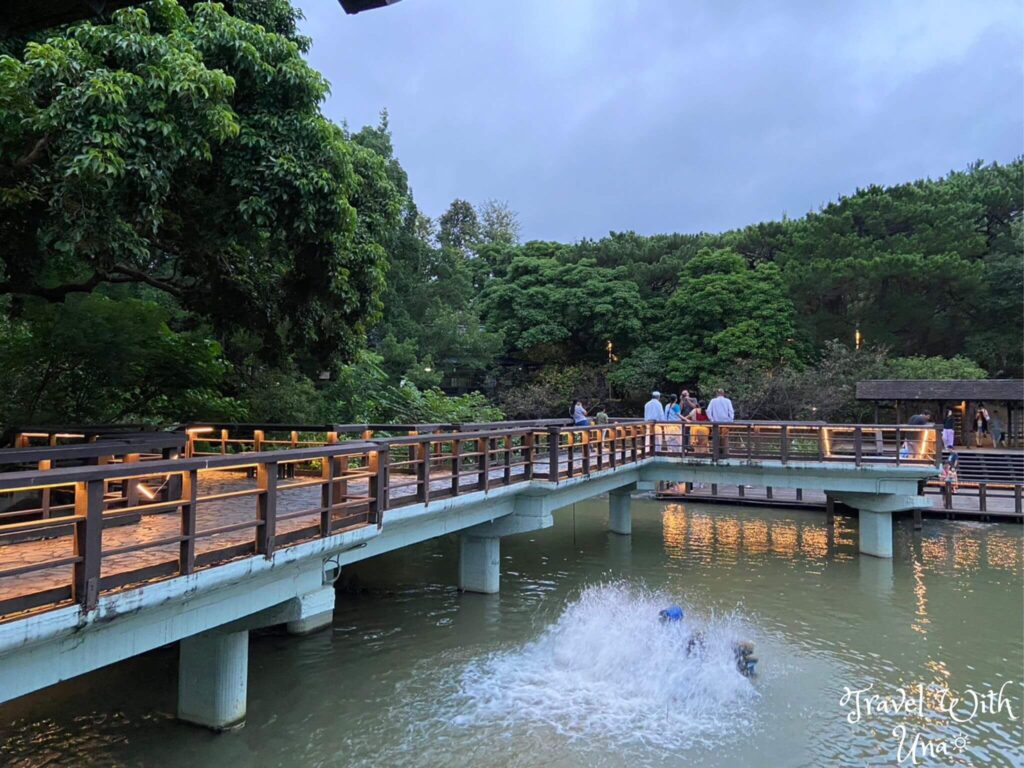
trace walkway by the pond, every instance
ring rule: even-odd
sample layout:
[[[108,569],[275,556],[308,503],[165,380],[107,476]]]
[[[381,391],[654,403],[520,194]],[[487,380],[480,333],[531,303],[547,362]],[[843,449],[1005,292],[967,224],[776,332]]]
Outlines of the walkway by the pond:
[[[825,492],[818,490],[803,491],[795,488],[771,488],[760,486],[734,486],[705,484],[685,491],[681,484],[665,490],[659,497],[667,501],[699,501],[742,505],[747,504],[767,506],[826,508],[828,499]],[[952,514],[958,517],[1024,520],[1013,488],[988,489],[985,502],[986,508],[982,510],[980,505],[979,488],[975,486],[964,486],[949,496],[949,507],[940,485],[926,487],[926,497],[931,503],[930,508],[921,510],[925,515],[944,516]]]

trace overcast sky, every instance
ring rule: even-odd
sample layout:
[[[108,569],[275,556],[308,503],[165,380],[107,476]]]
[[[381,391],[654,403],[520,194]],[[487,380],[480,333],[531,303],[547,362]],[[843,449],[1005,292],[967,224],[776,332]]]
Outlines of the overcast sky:
[[[869,183],[890,184],[960,169],[975,159],[1009,161],[1024,151],[1024,1],[982,0],[943,2],[648,0],[404,0],[393,6],[347,17],[333,0],[296,0],[307,16],[302,28],[314,41],[310,60],[333,84],[326,114],[357,129],[387,107],[398,157],[408,172],[419,208],[436,218],[453,198],[506,200],[520,215],[524,238],[570,241],[628,230],[644,233],[717,231],[786,215],[795,217]]]

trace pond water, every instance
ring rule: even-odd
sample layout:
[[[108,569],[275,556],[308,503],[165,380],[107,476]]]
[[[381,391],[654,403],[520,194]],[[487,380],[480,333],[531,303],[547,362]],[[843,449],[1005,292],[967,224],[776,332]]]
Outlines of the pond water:
[[[1021,765],[1024,587],[1021,525],[926,521],[920,533],[898,523],[893,561],[857,555],[855,519],[838,518],[830,536],[821,513],[635,500],[631,538],[606,532],[607,503],[598,499],[557,513],[554,528],[503,540],[501,595],[459,594],[455,588],[458,540],[446,537],[347,568],[332,629],[303,639],[269,631],[251,637],[248,720],[240,731],[218,736],[175,722],[176,652],[168,647],[0,706],[0,764],[22,767],[100,765],[151,766],[636,766]],[[738,638],[754,642],[759,663],[754,679],[738,674],[730,648]],[[657,611],[675,602],[687,612],[682,623],[662,624]],[[686,653],[690,638],[699,631],[703,641]]]

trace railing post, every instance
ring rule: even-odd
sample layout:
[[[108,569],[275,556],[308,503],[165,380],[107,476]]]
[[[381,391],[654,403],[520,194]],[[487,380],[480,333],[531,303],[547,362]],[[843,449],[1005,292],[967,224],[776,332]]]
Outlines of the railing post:
[[[558,482],[559,478],[559,457],[560,427],[548,427],[548,478],[550,482]]]
[[[1014,496],[1014,512],[1019,515],[1022,513],[1022,487],[1019,483],[1015,483],[1013,492]]]
[[[186,575],[192,573],[195,567],[195,538],[197,523],[197,507],[198,473],[196,469],[183,473],[181,482],[180,533],[182,538],[179,544],[179,575]]]
[[[51,503],[51,488],[44,488],[41,492],[40,502],[41,514],[43,519],[49,519],[51,511],[50,509]],[[38,461],[37,469],[41,471],[52,469],[52,460],[46,459]]]
[[[221,429],[220,433],[220,437],[221,449],[220,451],[223,456],[227,453],[228,429]]]
[[[943,460],[942,439],[942,427],[940,424],[936,424],[934,428],[934,465],[937,469],[941,469]]]
[[[138,489],[140,481],[136,478],[125,478],[122,482],[122,492],[126,506],[133,507],[139,504],[140,493]],[[140,461],[140,454],[136,453],[128,453],[123,456],[122,463],[125,464],[135,463]],[[44,508],[44,517],[48,517],[48,509]]]
[[[332,529],[332,518],[333,508],[337,501],[335,497],[336,488],[335,484],[337,464],[334,456],[325,456],[322,465],[322,478],[324,482],[321,488],[320,534],[322,538],[330,536]]]
[[[173,499],[181,497],[182,489],[181,487],[182,479],[179,474],[172,474],[168,479],[165,490],[165,499]],[[166,460],[175,460],[179,458],[180,452],[177,447],[170,447],[161,451],[162,458]]]
[[[863,445],[863,440],[862,427],[858,425],[854,427],[854,454],[855,466],[859,467],[862,463]]]
[[[635,464],[638,460],[638,455],[639,449],[637,433],[635,429],[630,430],[631,434],[630,445],[630,461]]]
[[[503,474],[503,484],[507,485],[511,483],[512,468],[511,467],[514,440],[512,435],[507,435],[504,439]]]
[[[273,554],[276,535],[276,512],[278,469],[278,462],[271,461],[258,463],[256,471],[257,488],[262,492],[257,496],[257,518],[261,525],[257,528],[256,541],[256,553],[265,555],[269,559]]]
[[[452,448],[451,469],[452,467],[451,490],[453,496],[459,495],[460,491],[460,483],[462,467],[461,454],[461,440],[457,438],[453,438],[451,442]]]
[[[589,429],[582,432],[583,447],[582,452],[583,456],[582,461],[582,470],[584,475],[589,475],[591,470],[591,443],[590,441],[591,433]]]
[[[825,443],[826,427],[822,426],[817,426],[818,434],[818,456],[819,462],[823,462],[825,459]]]
[[[430,496],[430,440],[420,443],[416,446],[418,461],[416,465],[417,495],[417,501],[425,504],[429,502]]]
[[[751,424],[746,424],[747,457],[750,462],[753,458],[753,433]]]
[[[979,495],[979,511],[983,512],[987,511],[987,483],[978,483]]]
[[[253,435],[253,448],[254,452],[261,452],[263,449],[263,443],[265,439],[265,434],[264,430],[254,430]]]
[[[75,514],[78,519],[75,526],[75,555],[82,559],[74,564],[73,577],[73,586],[74,598],[85,611],[93,610],[98,602],[99,584],[101,572],[104,480],[91,480],[75,484]]]
[[[382,526],[383,514],[388,507],[389,450],[386,445],[378,444],[373,463],[373,473],[369,479],[368,486],[371,499],[369,503],[369,518],[368,522],[377,524],[378,528]]]
[[[649,439],[644,441],[645,446],[644,449],[645,456],[655,456],[657,453],[657,441],[656,437],[657,427],[657,422],[648,422],[650,425]],[[636,443],[635,431],[631,430],[633,433],[633,442]]]
[[[572,478],[574,474],[575,456],[575,432],[571,430],[566,433],[567,441],[567,477]]]
[[[711,445],[712,461],[716,462],[720,459],[721,453],[721,441],[720,426],[716,423],[711,424]]]
[[[780,450],[780,458],[782,463],[786,464],[788,460],[789,452],[788,425],[781,425],[781,432],[780,437],[781,441]]]
[[[534,473],[534,466],[535,434],[531,429],[524,437],[523,441],[525,456],[524,477],[527,481],[532,480]]]
[[[490,461],[490,438],[486,437],[482,437],[477,439],[477,448],[479,453],[478,462],[478,490],[487,491],[489,483]]]

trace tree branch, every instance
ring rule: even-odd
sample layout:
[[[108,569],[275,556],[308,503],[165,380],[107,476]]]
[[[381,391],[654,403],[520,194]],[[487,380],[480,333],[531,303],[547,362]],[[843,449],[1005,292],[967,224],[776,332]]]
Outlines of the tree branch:
[[[97,271],[86,281],[50,287],[42,286],[32,283],[21,283],[14,281],[0,282],[0,294],[13,294],[33,296],[54,303],[63,301],[69,293],[89,293],[102,283],[119,284],[145,282],[177,297],[181,296],[184,290],[181,286],[152,277],[141,271],[125,265],[116,265],[113,269],[117,274]]]
[[[136,281],[145,283],[178,297],[182,296],[184,290],[183,286],[154,277],[142,271],[123,264],[115,264],[112,269],[114,272],[118,272],[131,277]]]
[[[52,138],[47,134],[37,141],[30,152],[15,161],[13,166],[17,169],[22,169],[38,161],[50,143]]]

